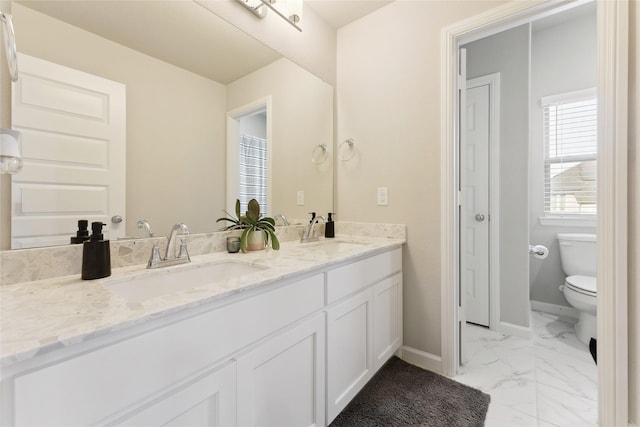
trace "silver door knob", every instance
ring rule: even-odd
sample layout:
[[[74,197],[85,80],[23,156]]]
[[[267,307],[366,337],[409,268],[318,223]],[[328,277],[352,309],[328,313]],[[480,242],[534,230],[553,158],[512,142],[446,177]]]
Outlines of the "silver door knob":
[[[122,222],[123,220],[122,216],[118,215],[115,215],[111,217],[111,221],[113,224],[117,224]]]
[[[476,221],[480,222],[484,221],[485,217],[483,214],[476,214],[475,217]]]

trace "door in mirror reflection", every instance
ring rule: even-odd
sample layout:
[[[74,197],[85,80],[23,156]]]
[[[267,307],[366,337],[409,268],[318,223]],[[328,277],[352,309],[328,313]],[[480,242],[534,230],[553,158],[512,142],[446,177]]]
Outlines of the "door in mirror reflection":
[[[12,248],[28,248],[70,243],[70,237],[75,235],[79,218],[109,224],[104,237],[113,239],[124,235],[126,221],[111,223],[111,216],[125,216],[125,155],[126,135],[125,114],[126,90],[123,84],[26,55],[19,55],[21,77],[13,86],[12,109],[12,127],[22,132],[23,171],[12,178],[12,213],[11,220]]]
[[[227,212],[234,213],[236,199],[240,199],[240,212],[245,213],[249,200],[255,199],[259,202],[261,213],[271,215],[272,199],[272,168],[271,129],[270,122],[271,98],[267,97],[236,109],[227,113]]]
[[[247,210],[248,202],[252,199],[256,199],[259,203],[264,214],[268,205],[267,190],[268,162],[267,163],[268,148],[266,130],[266,108],[238,118],[240,134],[238,140],[238,176],[239,184],[238,195],[242,213]]]

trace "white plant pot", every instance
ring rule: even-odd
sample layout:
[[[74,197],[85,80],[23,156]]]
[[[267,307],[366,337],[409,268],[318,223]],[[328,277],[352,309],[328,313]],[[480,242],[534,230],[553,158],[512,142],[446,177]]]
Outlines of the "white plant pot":
[[[257,231],[250,232],[247,238],[247,250],[250,251],[263,250],[265,247],[265,230],[255,230]]]

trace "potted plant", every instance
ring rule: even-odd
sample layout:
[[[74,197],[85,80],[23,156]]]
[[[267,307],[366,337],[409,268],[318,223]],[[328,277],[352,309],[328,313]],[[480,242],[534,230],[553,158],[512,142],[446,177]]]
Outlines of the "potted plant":
[[[251,199],[248,204],[246,215],[240,216],[240,201],[236,200],[235,210],[236,216],[235,218],[225,211],[228,216],[219,218],[216,222],[225,221],[232,223],[221,230],[242,229],[240,248],[243,252],[263,249],[271,237],[271,245],[274,250],[279,250],[279,241],[275,233],[275,221],[273,218],[261,215],[259,203],[255,199]]]

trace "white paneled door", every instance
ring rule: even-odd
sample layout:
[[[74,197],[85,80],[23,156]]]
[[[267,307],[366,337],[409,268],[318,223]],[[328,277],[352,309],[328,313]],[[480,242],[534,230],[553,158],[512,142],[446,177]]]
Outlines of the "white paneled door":
[[[105,237],[113,239],[125,235],[126,111],[126,94],[125,85],[23,54],[19,54],[20,78],[12,87],[12,127],[22,133],[23,170],[12,178],[12,248],[26,248],[69,243],[70,237],[75,235],[79,218],[106,223]],[[120,223],[111,219],[118,216],[124,218]]]
[[[468,80],[466,92],[466,136],[463,148],[462,180],[463,196],[461,215],[462,226],[461,241],[461,278],[466,317],[466,321],[489,327],[489,258],[490,254],[489,235],[489,184],[490,88],[488,84],[478,86]]]

